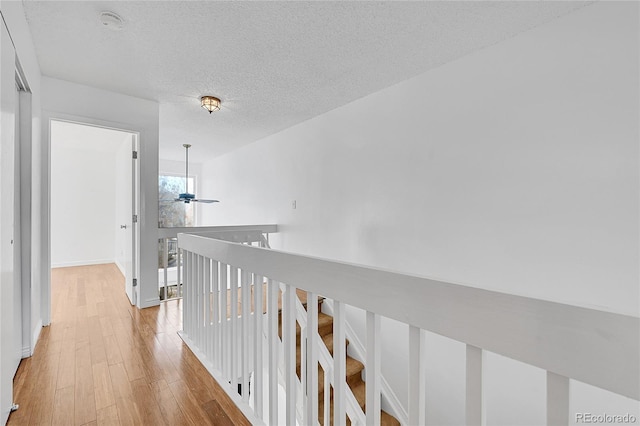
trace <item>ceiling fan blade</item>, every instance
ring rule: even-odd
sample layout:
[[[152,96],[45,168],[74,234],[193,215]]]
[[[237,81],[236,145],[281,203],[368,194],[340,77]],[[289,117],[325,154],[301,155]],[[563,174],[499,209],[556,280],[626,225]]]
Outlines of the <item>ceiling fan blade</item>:
[[[191,201],[195,202],[208,203],[214,203],[219,202],[219,200],[215,200],[201,199],[192,199]]]

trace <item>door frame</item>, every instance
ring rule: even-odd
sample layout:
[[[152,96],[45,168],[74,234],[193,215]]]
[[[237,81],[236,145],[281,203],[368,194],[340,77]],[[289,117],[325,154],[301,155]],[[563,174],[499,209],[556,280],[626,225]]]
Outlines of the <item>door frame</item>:
[[[125,132],[133,134],[135,138],[137,151],[140,152],[140,135],[142,130],[127,124],[92,118],[43,110],[42,119],[47,121],[44,127],[45,133],[42,138],[47,141],[46,152],[41,153],[46,157],[47,170],[43,175],[43,181],[46,177],[46,190],[42,192],[47,195],[45,201],[46,211],[46,230],[43,234],[42,249],[42,275],[43,279],[42,288],[42,319],[45,326],[51,324],[51,189],[51,123],[55,121],[64,122]],[[140,226],[134,226],[133,231],[133,246],[132,250],[134,278],[139,282],[140,270]],[[135,167],[132,182],[134,197],[133,208],[140,219],[140,168],[138,160]],[[138,302],[140,298],[140,290],[139,285],[134,287],[134,300]]]

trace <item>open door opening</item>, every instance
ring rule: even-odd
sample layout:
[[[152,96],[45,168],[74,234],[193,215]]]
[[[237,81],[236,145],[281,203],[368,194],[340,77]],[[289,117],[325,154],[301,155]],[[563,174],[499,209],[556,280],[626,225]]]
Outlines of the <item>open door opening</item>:
[[[131,303],[136,304],[138,300],[137,288],[139,245],[137,220],[138,214],[138,170],[137,163],[138,133],[61,120],[51,120],[51,267],[55,268],[114,263],[126,278],[124,288]]]

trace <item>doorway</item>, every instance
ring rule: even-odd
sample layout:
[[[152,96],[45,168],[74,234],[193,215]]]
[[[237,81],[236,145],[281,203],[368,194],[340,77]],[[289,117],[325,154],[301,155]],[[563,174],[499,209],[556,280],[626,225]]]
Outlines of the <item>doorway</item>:
[[[125,278],[124,288],[131,304],[136,304],[138,300],[137,284],[138,270],[138,178],[137,155],[138,133],[88,124],[61,120],[51,120],[50,132],[51,166],[50,214],[51,220],[51,268],[57,268],[114,263]]]

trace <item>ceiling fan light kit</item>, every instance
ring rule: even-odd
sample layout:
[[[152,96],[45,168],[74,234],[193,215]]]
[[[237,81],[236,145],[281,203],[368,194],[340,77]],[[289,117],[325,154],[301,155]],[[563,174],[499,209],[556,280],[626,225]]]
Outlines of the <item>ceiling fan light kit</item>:
[[[215,111],[221,110],[220,109],[221,102],[219,98],[212,96],[206,95],[208,96],[202,96],[201,99],[201,106],[207,110],[208,110],[210,114]]]

